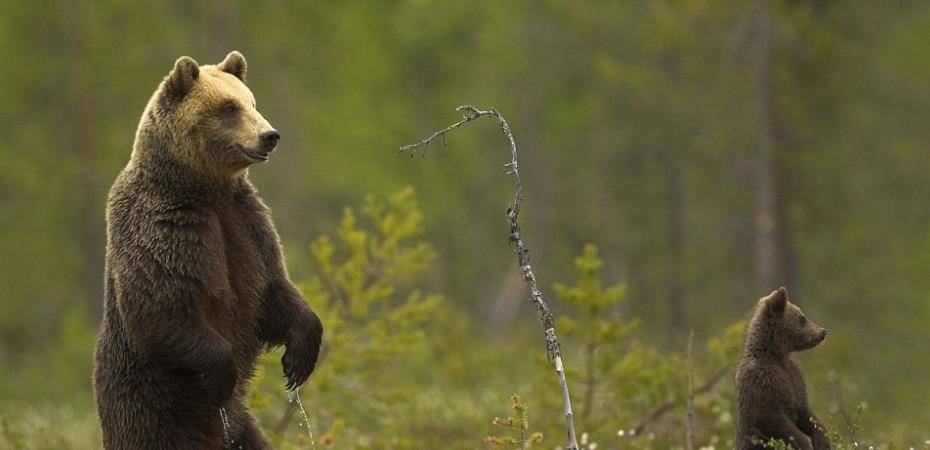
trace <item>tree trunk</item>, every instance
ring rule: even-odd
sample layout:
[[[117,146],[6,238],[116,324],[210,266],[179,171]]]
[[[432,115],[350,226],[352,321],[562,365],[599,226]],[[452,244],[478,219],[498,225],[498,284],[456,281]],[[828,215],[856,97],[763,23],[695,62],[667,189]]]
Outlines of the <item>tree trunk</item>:
[[[668,242],[669,248],[667,264],[668,272],[668,305],[669,309],[668,330],[670,342],[684,329],[686,318],[684,299],[684,249],[686,237],[685,218],[685,202],[682,170],[679,159],[675,157],[673,150],[668,150],[669,156],[666,163],[668,222]]]
[[[776,229],[776,190],[774,184],[774,120],[773,107],[774,87],[772,82],[770,65],[772,57],[771,38],[770,5],[768,0],[759,0],[757,4],[757,21],[758,37],[756,61],[757,121],[758,133],[755,165],[756,197],[755,219],[756,241],[756,277],[757,293],[767,292],[775,288]]]
[[[95,87],[98,82],[94,69],[97,65],[89,63],[86,59],[93,48],[95,37],[89,29],[94,22],[94,6],[78,2],[73,17],[77,19],[69,22],[74,40],[72,57],[76,60],[71,66],[70,87],[70,108],[73,113],[72,141],[75,160],[74,182],[77,224],[79,228],[76,235],[79,257],[80,302],[85,304],[90,320],[97,321],[102,314],[103,276],[105,238],[105,198],[101,184],[100,168],[102,164],[98,137],[102,132],[97,119],[99,101],[96,95]]]

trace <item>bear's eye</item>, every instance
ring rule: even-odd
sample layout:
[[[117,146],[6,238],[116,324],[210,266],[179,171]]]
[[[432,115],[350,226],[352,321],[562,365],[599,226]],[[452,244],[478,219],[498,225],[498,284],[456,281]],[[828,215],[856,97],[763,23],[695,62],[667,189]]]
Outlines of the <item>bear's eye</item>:
[[[800,316],[799,318],[799,322],[801,326],[803,326],[807,324],[807,320],[805,316]]]
[[[221,108],[221,112],[225,114],[233,114],[239,111],[239,106],[236,102],[232,101],[227,101],[222,104]]]

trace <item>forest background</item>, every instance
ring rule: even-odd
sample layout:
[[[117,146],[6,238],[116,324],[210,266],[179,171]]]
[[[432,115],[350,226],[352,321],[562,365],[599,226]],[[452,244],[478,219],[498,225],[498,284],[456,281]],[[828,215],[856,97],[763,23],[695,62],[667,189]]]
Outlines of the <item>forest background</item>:
[[[798,357],[808,377],[814,407],[844,439],[930,448],[930,276],[930,160],[926,97],[930,96],[930,3],[918,1],[732,0],[442,2],[427,0],[338,2],[0,2],[0,245],[0,448],[98,448],[90,384],[91,356],[101,309],[105,199],[110,184],[129,157],[135,126],[149,96],[180,54],[213,64],[234,48],[249,60],[249,84],[263,113],[284,137],[271,162],[250,170],[282,234],[291,275],[324,316],[329,344],[319,370],[301,391],[317,446],[341,448],[483,448],[485,436],[500,433],[490,419],[509,414],[510,394],[518,392],[529,409],[530,431],[542,431],[541,447],[554,448],[564,441],[557,384],[545,361],[541,334],[510,246],[504,208],[511,194],[505,143],[492,122],[471,124],[422,156],[398,155],[396,149],[460,118],[452,109],[463,102],[499,109],[511,123],[519,147],[526,200],[521,218],[537,276],[557,316],[584,445],[613,448],[682,446],[687,339],[695,331],[695,383],[714,382],[696,397],[696,443],[725,447],[732,437],[733,385],[730,369],[738,354],[741,325],[759,298],[783,284],[812,319],[831,330],[826,343]],[[256,382],[253,406],[280,447],[312,445],[285,397],[277,356],[271,354]],[[669,409],[637,429],[637,425],[667,402]],[[860,413],[861,437],[847,432]]]

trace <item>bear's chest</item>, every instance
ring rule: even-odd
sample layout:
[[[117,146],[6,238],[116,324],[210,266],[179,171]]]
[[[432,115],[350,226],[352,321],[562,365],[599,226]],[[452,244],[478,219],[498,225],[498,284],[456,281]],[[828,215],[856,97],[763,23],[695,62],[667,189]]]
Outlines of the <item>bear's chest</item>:
[[[256,213],[244,207],[236,205],[227,205],[218,216],[225,259],[228,285],[235,297],[236,308],[246,307],[259,302],[267,283],[265,258],[262,251],[261,238],[257,232],[258,226]]]
[[[789,361],[787,365],[781,368],[782,375],[781,377],[787,400],[787,409],[792,416],[802,413],[805,409],[807,403],[806,396],[806,385],[802,374],[798,368],[794,363]],[[797,419],[800,417],[792,417],[792,419]]]
[[[233,203],[212,204],[211,240],[215,243],[209,246],[216,249],[217,253],[212,259],[217,262],[213,279],[210,283],[210,292],[204,305],[207,319],[220,334],[234,343],[234,347],[243,349],[253,347],[249,343],[259,317],[262,299],[268,283],[267,271],[259,234],[255,231],[256,214],[249,209]]]

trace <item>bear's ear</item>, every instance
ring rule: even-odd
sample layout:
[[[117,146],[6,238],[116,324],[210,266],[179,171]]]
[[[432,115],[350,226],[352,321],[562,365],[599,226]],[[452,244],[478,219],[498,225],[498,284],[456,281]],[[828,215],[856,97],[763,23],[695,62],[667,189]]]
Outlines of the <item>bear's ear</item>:
[[[217,65],[218,68],[223,71],[232,74],[244,82],[246,78],[247,64],[245,57],[239,52],[234,50],[227,55],[224,60]]]
[[[199,67],[197,62],[191,58],[186,56],[182,56],[176,61],[173,69],[165,79],[164,84],[164,91],[166,98],[174,102],[179,101],[187,95],[193,87],[199,75]]]
[[[785,287],[780,287],[778,290],[774,291],[764,299],[765,308],[768,313],[775,316],[780,316],[785,310],[787,303],[787,291]]]

